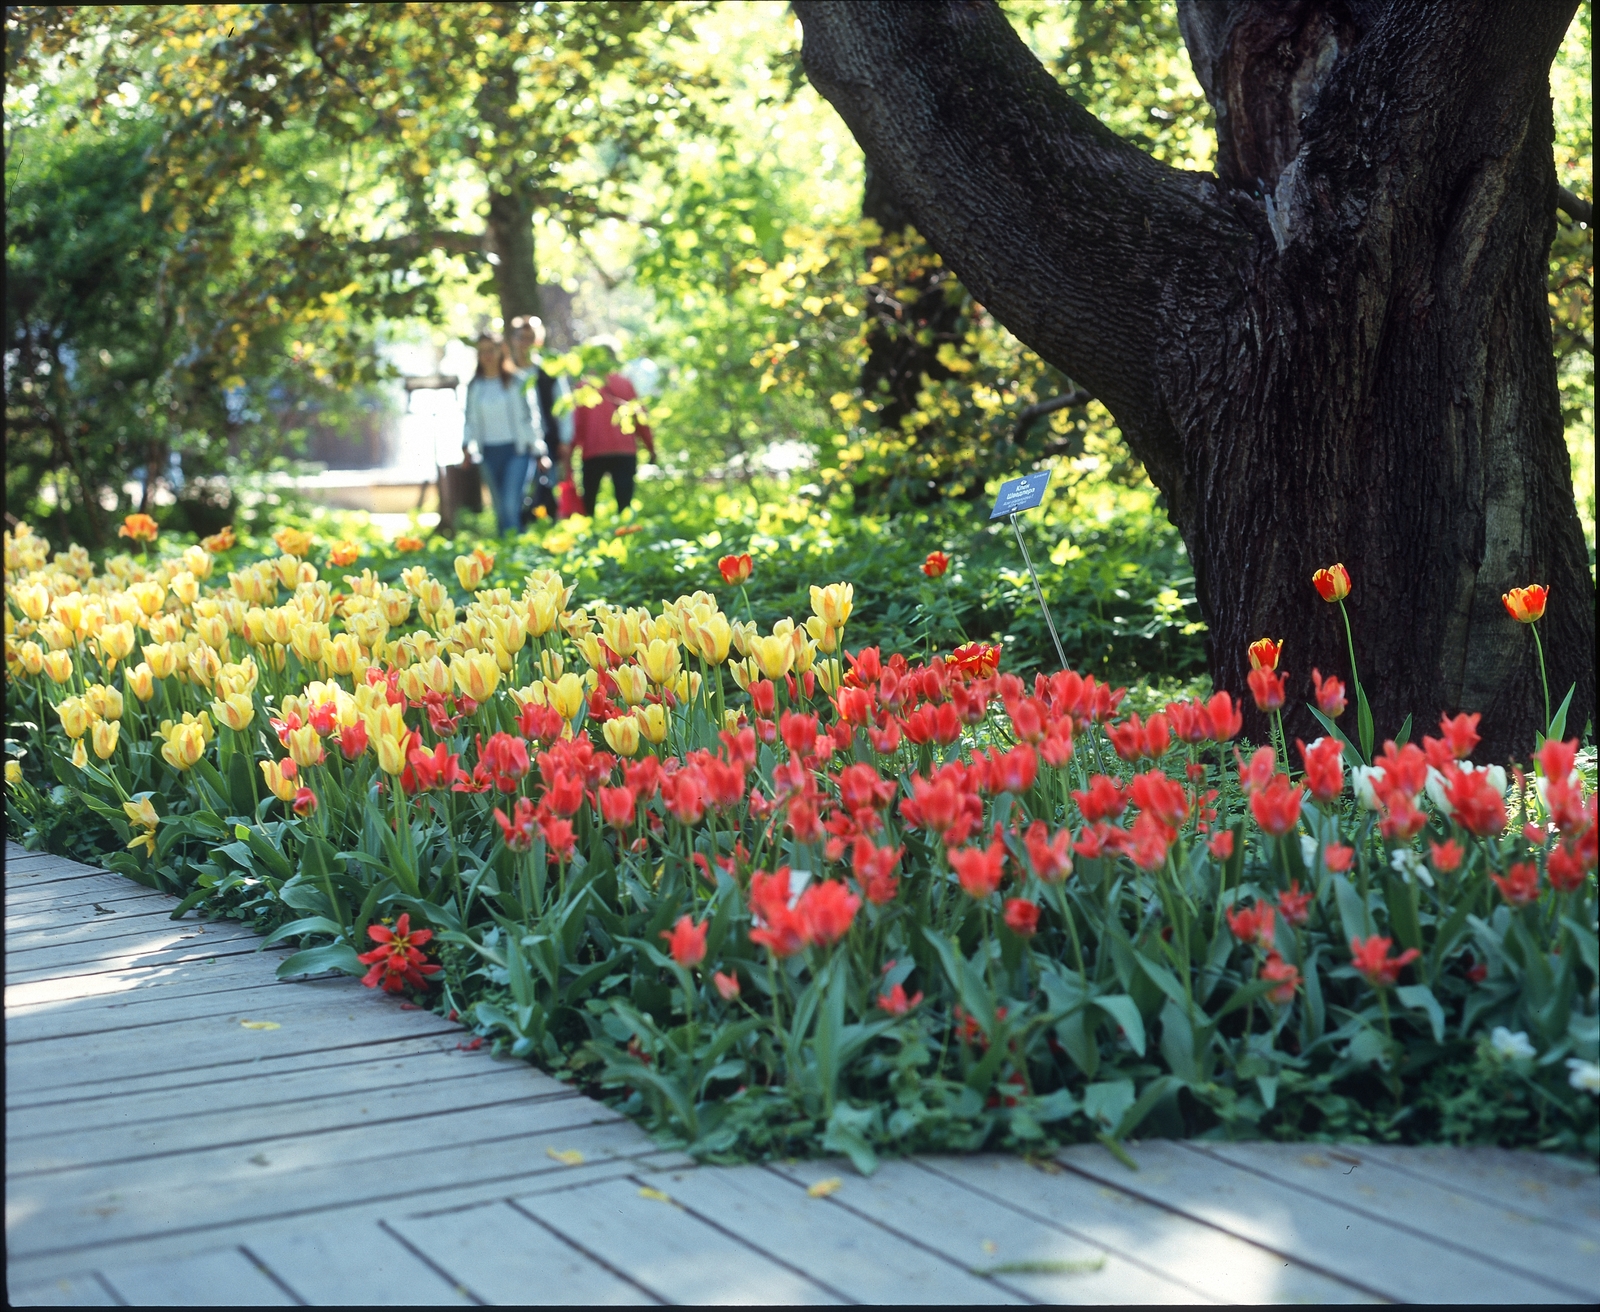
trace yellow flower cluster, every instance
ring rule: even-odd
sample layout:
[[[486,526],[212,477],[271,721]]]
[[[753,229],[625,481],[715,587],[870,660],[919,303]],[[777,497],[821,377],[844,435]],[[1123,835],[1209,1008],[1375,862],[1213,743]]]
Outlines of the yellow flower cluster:
[[[50,555],[49,544],[25,525],[5,535],[5,656],[10,676],[38,680],[81,765],[88,763],[86,741],[101,760],[111,760],[121,743],[148,736],[174,770],[189,771],[207,754],[221,726],[253,757],[271,744],[268,719],[288,757],[258,762],[272,794],[288,802],[305,782],[300,772],[324,763],[333,738],[347,757],[368,750],[385,774],[401,774],[422,723],[407,710],[427,706],[429,716],[468,713],[505,691],[516,707],[551,707],[574,733],[602,679],[621,715],[603,724],[609,749],[630,757],[669,738],[672,706],[700,701],[718,721],[737,718],[722,708],[722,666],[738,686],[812,673],[828,692],[839,686],[839,648],[854,600],[850,584],[811,588],[812,615],[801,624],[784,618],[767,633],[723,613],[714,596],[701,590],[651,611],[600,605],[571,608],[573,587],[552,570],[533,571],[518,594],[506,587],[481,587],[494,571],[494,556],[481,550],[454,559],[456,580],[472,597],[459,611],[448,586],[420,565],[403,570],[396,588],[369,570],[343,576],[340,592],[305,558],[313,543],[305,531],[285,527],[272,536],[281,554],[237,567],[213,581],[214,557],[197,545],[154,562],[113,555],[98,573],[81,547]],[[329,556],[336,566],[353,558],[343,542]]]

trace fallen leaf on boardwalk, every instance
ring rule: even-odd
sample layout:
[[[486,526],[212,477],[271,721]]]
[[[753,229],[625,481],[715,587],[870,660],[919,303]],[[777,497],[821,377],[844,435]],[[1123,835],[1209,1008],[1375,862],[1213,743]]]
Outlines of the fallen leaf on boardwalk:
[[[671,1204],[673,1201],[667,1193],[647,1186],[638,1189],[638,1195],[642,1198]]]
[[[981,1242],[981,1249],[987,1254],[992,1254],[997,1251],[998,1245],[992,1240],[986,1239]]]
[[[240,1023],[243,1028],[254,1030],[275,1030],[281,1028],[279,1022],[265,1021],[259,1021],[243,1020]]]
[[[1094,1273],[1104,1268],[1107,1259],[1102,1256],[1094,1259],[1076,1260],[1041,1260],[1006,1262],[984,1267],[970,1267],[972,1274],[983,1276],[1004,1275],[1060,1275]]]
[[[583,1163],[585,1159],[583,1153],[577,1149],[567,1150],[558,1150],[552,1147],[546,1150],[549,1157],[567,1166],[575,1166]]]
[[[807,1192],[810,1197],[817,1198],[827,1197],[841,1188],[843,1182],[840,1177],[829,1177],[818,1181],[808,1188]]]

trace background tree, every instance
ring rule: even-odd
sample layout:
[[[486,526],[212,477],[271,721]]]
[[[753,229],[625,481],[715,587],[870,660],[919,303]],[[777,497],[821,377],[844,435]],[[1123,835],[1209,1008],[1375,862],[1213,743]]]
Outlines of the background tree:
[[[838,110],[906,212],[981,302],[1030,346],[1104,400],[1169,505],[1195,563],[1217,685],[1243,692],[1246,643],[1262,635],[1294,637],[1286,655],[1295,695],[1306,695],[1310,668],[1345,670],[1343,629],[1308,584],[1315,567],[1343,558],[1357,579],[1358,649],[1381,737],[1394,734],[1408,711],[1430,724],[1440,710],[1481,709],[1489,758],[1527,751],[1544,709],[1531,644],[1499,606],[1505,588],[1534,580],[1552,586],[1545,632],[1556,696],[1575,683],[1574,724],[1593,716],[1594,593],[1561,424],[1544,276],[1557,208],[1548,71],[1576,5],[1266,4],[1250,0],[1180,7],[1184,36],[1219,127],[1215,175],[1165,167],[1087,113],[1050,77],[993,3],[800,3],[806,72]]]

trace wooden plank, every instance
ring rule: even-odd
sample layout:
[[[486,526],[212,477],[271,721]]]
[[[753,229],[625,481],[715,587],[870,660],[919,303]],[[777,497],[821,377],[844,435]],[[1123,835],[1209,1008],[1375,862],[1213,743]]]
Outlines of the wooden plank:
[[[112,1264],[102,1269],[100,1275],[125,1303],[133,1305],[176,1306],[298,1306],[296,1299],[262,1267],[235,1246],[174,1261]]]
[[[1491,1263],[1570,1296],[1600,1302],[1600,1263],[1595,1262],[1596,1244],[1588,1254],[1578,1252],[1571,1231],[1549,1226],[1522,1213],[1392,1171],[1373,1171],[1360,1165],[1359,1157],[1307,1144],[1184,1144],[1187,1148],[1358,1212],[1362,1215],[1437,1241],[1463,1254]]]
[[[82,1037],[100,1033],[217,1014],[227,1008],[255,1008],[301,997],[307,981],[279,981],[269,971],[253,979],[235,979],[213,989],[194,988],[188,991],[140,989],[122,994],[14,1009],[7,1017],[7,1041],[11,1043],[32,1042],[40,1039]]]
[[[844,1302],[882,1304],[921,1303],[969,1304],[1014,1303],[1023,1301],[995,1281],[975,1275],[942,1244],[944,1236],[929,1226],[914,1242],[886,1228],[862,1224],[858,1215],[827,1200],[811,1198],[800,1182],[755,1165],[670,1174],[658,1185],[695,1217],[731,1231],[790,1268],[806,1271]],[[855,1176],[840,1190],[854,1192],[862,1181]],[[961,1193],[959,1186],[944,1184],[946,1192]],[[940,1187],[923,1176],[924,1189]]]
[[[336,1050],[357,1039],[368,1040],[459,1033],[459,1026],[426,1012],[403,1012],[340,987],[340,993],[319,995],[309,992],[322,986],[313,982],[299,986],[307,994],[283,998],[277,990],[251,1006],[234,1003],[222,1014],[175,1023],[54,1041],[45,1039],[6,1046],[7,1094],[33,1093],[46,1089],[76,1087],[85,1066],[128,1076],[158,1070],[198,1070],[236,1060],[264,1058],[281,1053]],[[338,987],[346,981],[333,980],[324,983]],[[278,1025],[278,1029],[255,1028],[264,1024]]]
[[[101,1280],[91,1273],[59,1276],[20,1285],[8,1279],[8,1305],[15,1306],[119,1306],[117,1300]]]
[[[153,967],[140,967],[7,985],[5,991],[7,1015],[16,1010],[83,999],[121,995],[153,996],[169,989],[174,996],[185,991],[203,991],[223,982],[255,981],[276,982],[275,970],[289,952],[275,947],[256,953],[235,953],[220,957]]]
[[[7,1143],[23,1143],[31,1138],[57,1136],[65,1123],[81,1134],[105,1128],[123,1128],[170,1119],[176,1098],[203,1103],[208,1114],[245,1114],[287,1103],[434,1083],[452,1083],[489,1074],[526,1071],[541,1083],[548,1080],[552,1091],[568,1087],[523,1062],[489,1057],[487,1048],[471,1053],[448,1048],[425,1047],[405,1054],[263,1075],[252,1063],[230,1079],[208,1081],[194,1089],[163,1089],[125,1095],[31,1106],[6,1112]]]
[[[644,1290],[571,1246],[533,1218],[503,1201],[417,1218],[387,1220],[385,1228],[404,1238],[411,1248],[480,1302],[492,1305],[593,1306],[626,1305],[658,1302]]]
[[[201,942],[192,947],[180,943],[168,949],[145,954],[137,953],[78,965],[66,964],[14,974],[6,974],[7,985],[139,969],[152,969],[165,966],[199,964],[212,960],[251,955],[257,951],[252,939],[240,939],[233,942],[217,943]]]
[[[175,1154],[235,1147],[264,1147],[282,1139],[366,1127],[408,1124],[410,1132],[426,1133],[427,1126],[409,1124],[437,1115],[479,1112],[486,1118],[535,1098],[572,1098],[575,1093],[551,1079],[522,1079],[510,1068],[481,1068],[448,1081],[333,1095],[320,1094],[297,1101],[255,1108],[245,1117],[236,1108],[174,1107],[166,1119],[85,1130],[76,1125],[55,1134],[20,1139],[7,1132],[6,1178],[14,1179],[78,1168],[159,1160],[152,1169],[166,1170],[165,1158]]]
[[[1140,1170],[1132,1173],[1099,1145],[1081,1145],[1061,1151],[1055,1159],[1074,1173],[1187,1216],[1377,1295],[1404,1301],[1449,1302],[1506,1302],[1551,1301],[1553,1289],[1346,1208],[1246,1172],[1215,1158],[1169,1142],[1152,1141],[1128,1147]]]
[[[355,1222],[342,1218],[331,1225],[322,1225],[301,1234],[269,1236],[250,1240],[242,1250],[272,1274],[277,1281],[308,1305],[361,1306],[473,1305],[464,1288],[422,1259],[378,1221],[365,1219]]]
[[[654,1148],[638,1127],[588,1099],[530,1100],[525,1106],[502,1109],[500,1123],[489,1122],[479,1113],[433,1117],[417,1123],[415,1136],[394,1127],[379,1136],[357,1129],[279,1141],[264,1151],[244,1147],[212,1150],[170,1157],[137,1173],[116,1167],[94,1167],[8,1181],[8,1250],[12,1257],[78,1253],[111,1243],[207,1230],[230,1224],[382,1201],[393,1212],[397,1198],[425,1199],[438,1189],[502,1181],[501,1195],[513,1187],[535,1187],[537,1178],[564,1169],[547,1151],[576,1149],[594,1161],[645,1154]]]
[[[119,915],[142,914],[145,910],[170,913],[178,904],[178,900],[170,895],[127,883],[124,891],[109,892],[97,897],[60,898],[47,903],[12,907],[8,905],[5,916],[5,926],[8,933],[15,929],[24,929],[56,923],[59,917],[75,916],[87,920],[97,916],[92,905],[97,902]]]
[[[512,1204],[597,1261],[666,1302],[713,1305],[746,1304],[818,1304],[839,1302],[801,1272],[780,1264],[722,1230],[710,1226],[674,1204],[641,1194],[641,1189],[656,1190],[656,1182],[642,1183],[636,1179],[514,1200]]]
[[[82,1079],[65,1085],[25,1094],[7,1088],[7,1114],[29,1107],[60,1107],[67,1116],[83,1105],[158,1091],[207,1088],[284,1073],[362,1064],[377,1060],[395,1059],[417,1053],[452,1051],[459,1042],[459,1028],[420,1036],[361,1037],[335,1051],[290,1052],[182,1069],[165,1069],[144,1074],[112,1074],[96,1079]]]
[[[306,1233],[388,1218],[415,1210],[418,1199],[398,1196],[392,1187],[385,1195],[354,1203],[253,1217],[212,1225],[116,1240],[76,1253],[23,1254],[8,1252],[8,1272],[13,1283],[33,1282],[93,1269],[97,1262],[173,1260],[232,1244],[250,1245],[269,1237],[292,1237]],[[540,1176],[472,1180],[428,1190],[427,1203],[441,1212],[501,1199],[509,1192],[570,1189],[651,1169],[658,1162],[676,1169],[684,1164],[676,1153],[595,1158],[587,1164],[550,1171]]]
[[[235,921],[204,921],[191,910],[178,920],[171,919],[171,906],[142,909],[134,913],[104,915],[93,911],[97,900],[90,899],[74,910],[77,922],[13,928],[8,919],[5,941],[7,953],[31,952],[41,948],[64,947],[75,944],[112,945],[120,938],[181,927],[216,926],[246,927]]]
[[[1205,1296],[1188,1286],[1020,1209],[1006,1198],[974,1190],[958,1179],[932,1173],[909,1161],[885,1162],[871,1178],[855,1176],[846,1162],[820,1161],[770,1167],[802,1187],[835,1177],[842,1182],[827,1203],[916,1243],[932,1246],[970,1271],[1009,1267],[990,1278],[1026,1299],[1065,1304],[1128,1303],[1169,1304],[1207,1302]],[[1011,1158],[987,1157],[970,1160],[999,1167],[1016,1167],[1034,1177],[1040,1174]],[[1052,1269],[1018,1270],[1032,1263]],[[1018,1184],[1007,1170],[1003,1175],[1006,1184]]]
[[[8,983],[113,969],[118,965],[147,965],[171,959],[189,959],[216,954],[214,949],[223,946],[234,949],[247,944],[250,951],[260,944],[260,936],[242,925],[214,926],[198,922],[173,922],[168,918],[153,926],[140,926],[122,933],[108,935],[105,941],[36,946],[7,953],[6,976]]]
[[[1571,1231],[1580,1237],[1579,1250],[1600,1257],[1594,1238],[1600,1231],[1600,1174],[1592,1164],[1526,1150],[1519,1151],[1486,1146],[1439,1147],[1340,1144],[1338,1151],[1379,1167],[1433,1183]]]

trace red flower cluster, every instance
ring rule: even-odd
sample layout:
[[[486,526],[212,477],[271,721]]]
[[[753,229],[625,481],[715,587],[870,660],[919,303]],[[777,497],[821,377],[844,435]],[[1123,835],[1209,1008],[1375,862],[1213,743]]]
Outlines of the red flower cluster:
[[[419,988],[426,986],[426,977],[440,973],[442,967],[427,962],[420,948],[433,938],[433,931],[426,929],[411,931],[408,913],[401,913],[393,929],[381,925],[371,925],[368,929],[369,937],[379,945],[357,959],[370,967],[362,982],[369,988],[381,985],[385,991],[398,992],[408,985]]]
[[[1374,935],[1364,940],[1352,937],[1350,941],[1353,967],[1364,976],[1373,988],[1387,988],[1396,984],[1402,968],[1421,955],[1418,949],[1407,949],[1397,957],[1388,957],[1392,942],[1391,938]]]
[[[831,946],[847,934],[862,901],[839,881],[823,881],[809,884],[791,906],[789,867],[780,867],[775,873],[753,872],[750,888],[750,903],[757,926],[751,933],[751,941],[766,948],[777,958],[789,957],[806,948]]]

